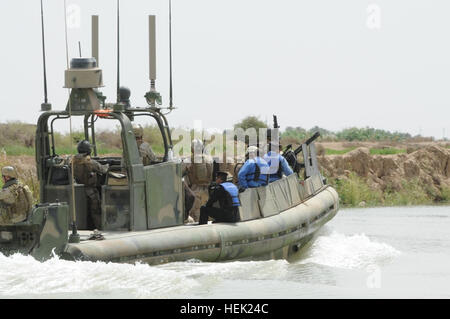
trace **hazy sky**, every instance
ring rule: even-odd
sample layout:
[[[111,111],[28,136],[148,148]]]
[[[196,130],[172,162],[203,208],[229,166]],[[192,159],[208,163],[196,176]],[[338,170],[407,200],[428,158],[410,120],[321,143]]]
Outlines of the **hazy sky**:
[[[205,127],[228,128],[247,115],[256,115],[271,122],[272,114],[277,114],[281,127],[298,126],[309,128],[316,125],[332,130],[338,130],[352,126],[367,126],[438,137],[450,136],[450,2],[446,0],[313,0],[173,0],[173,53],[175,105],[179,108],[168,117],[172,126],[193,126],[195,120],[202,120]],[[1,122],[17,120],[35,124],[43,99],[42,62],[39,0],[2,0],[0,26],[0,83],[2,110]],[[144,94],[149,90],[148,71],[148,14],[157,14],[158,90],[162,93],[164,102],[168,102],[168,0],[121,0],[121,83],[131,88],[133,106],[145,106]],[[90,18],[92,14],[100,14],[100,65],[103,69],[105,86],[102,90],[111,103],[115,100],[116,74],[116,2],[112,0],[67,0],[69,11],[69,43],[70,57],[78,57],[78,40],[82,43],[83,56],[91,55]],[[64,9],[62,0],[44,0],[45,7],[49,97],[54,109],[64,109],[69,94],[62,88],[66,61],[64,31]]]

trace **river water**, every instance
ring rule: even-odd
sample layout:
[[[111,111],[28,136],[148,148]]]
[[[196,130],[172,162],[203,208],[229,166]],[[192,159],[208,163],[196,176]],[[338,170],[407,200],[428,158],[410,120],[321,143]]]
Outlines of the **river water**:
[[[0,298],[7,298],[222,298],[235,298],[239,299],[268,298],[282,299],[299,298],[450,298],[450,206],[375,208],[341,210],[335,218],[323,227],[308,247],[303,248],[302,255],[297,261],[278,260],[247,262],[203,263],[194,261],[156,266],[63,261],[55,258],[43,263],[37,262],[33,258],[19,255],[7,257],[0,254]]]

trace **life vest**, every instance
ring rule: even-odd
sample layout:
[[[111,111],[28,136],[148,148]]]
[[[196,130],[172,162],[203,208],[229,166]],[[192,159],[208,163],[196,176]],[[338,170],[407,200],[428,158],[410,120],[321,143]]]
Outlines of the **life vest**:
[[[278,163],[278,169],[276,173],[269,174],[269,176],[270,180],[275,179],[281,179],[282,177],[282,167],[281,163],[282,159],[280,154],[276,154],[278,155],[276,157],[272,155],[267,155],[268,160],[267,161],[268,164],[270,168],[272,159],[277,161]]]
[[[241,206],[241,204],[239,198],[239,191],[237,187],[232,183],[228,182],[224,182],[226,183],[222,183],[221,185],[229,195],[227,206],[230,207],[237,207]]]
[[[268,184],[267,175],[263,174],[261,174],[261,169],[260,165],[262,165],[262,162],[258,163],[257,158],[255,158],[252,163],[253,163],[255,168],[254,172],[246,174],[246,178],[248,182],[249,181],[253,180],[254,182]]]

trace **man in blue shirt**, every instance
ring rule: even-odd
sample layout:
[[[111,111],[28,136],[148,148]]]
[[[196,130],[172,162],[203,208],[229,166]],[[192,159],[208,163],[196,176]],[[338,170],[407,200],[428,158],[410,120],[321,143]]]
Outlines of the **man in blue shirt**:
[[[269,166],[269,173],[268,171],[269,179],[269,183],[271,183],[281,179],[283,174],[286,176],[293,174],[293,171],[289,165],[287,161],[279,152],[281,146],[279,142],[273,145],[272,144],[271,134],[271,130],[268,130],[267,138],[269,143],[267,144],[269,149],[268,153],[264,155],[264,159]],[[278,152],[275,150],[278,149]]]
[[[224,172],[218,172],[216,182],[210,189],[210,194],[209,199],[205,206],[201,206],[200,213],[199,225],[207,224],[209,217],[213,218],[215,222],[228,222],[232,223],[240,221],[239,210],[239,206],[241,206],[239,198],[239,189],[233,183],[227,182],[228,173]],[[215,202],[218,202],[220,207],[213,207]]]
[[[269,167],[265,160],[259,156],[259,151],[258,147],[254,146],[250,146],[247,151],[248,159],[239,171],[238,176],[239,186],[243,189],[260,187],[261,186],[266,186],[268,183],[268,177],[267,175]]]

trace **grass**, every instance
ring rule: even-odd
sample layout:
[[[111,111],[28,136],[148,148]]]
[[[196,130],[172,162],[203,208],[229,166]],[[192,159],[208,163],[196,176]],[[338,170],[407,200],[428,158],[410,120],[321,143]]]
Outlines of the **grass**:
[[[441,192],[441,197],[442,201],[448,203],[446,202],[450,202],[450,187],[444,187],[446,186],[442,187]]]
[[[357,148],[353,147],[351,148],[349,148],[342,150],[326,149],[325,152],[326,155],[343,155]]]
[[[13,145],[9,146],[5,146],[0,149],[0,153],[5,152],[9,156],[34,156],[35,152],[34,148],[29,148],[24,146],[18,145]],[[99,155],[114,154],[121,154],[122,150],[118,148],[113,148],[101,147],[97,150]],[[56,147],[56,154],[61,155],[72,154],[76,153],[76,146],[72,147]]]
[[[351,173],[348,178],[330,180],[331,184],[339,194],[340,202],[343,207],[378,206],[398,206],[427,205],[437,203],[450,203],[450,187],[444,187],[440,190],[437,190],[421,183],[418,179],[404,180],[401,183],[401,189],[395,190],[391,187],[387,187],[385,191],[371,189],[365,180],[354,173]]]
[[[370,154],[373,155],[391,155],[407,153],[405,149],[387,148],[385,148],[379,149],[375,148],[371,148],[370,150]],[[326,149],[325,152],[326,155],[343,155],[357,148],[355,147],[351,147],[353,148],[347,148],[342,150]]]
[[[402,189],[395,191],[388,187],[384,197],[384,205],[389,206],[401,206],[422,205],[431,204],[435,202],[436,195],[429,191],[426,186],[424,188],[418,179],[413,179],[408,181],[402,181]]]
[[[405,149],[387,148],[379,149],[373,148],[375,149],[370,149],[370,154],[373,155],[391,155],[407,153]]]
[[[345,179],[337,179],[331,182],[335,188],[339,195],[341,205],[348,207],[357,207],[363,202],[368,206],[376,206],[383,202],[383,195],[381,191],[373,191],[367,184],[364,180],[354,173],[351,173],[349,177]]]
[[[6,155],[13,156],[19,156],[23,155],[34,156],[35,152],[34,147],[28,147],[20,145],[9,145],[5,146],[0,149],[0,153],[6,153]]]

